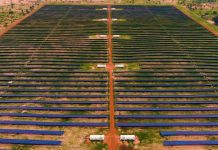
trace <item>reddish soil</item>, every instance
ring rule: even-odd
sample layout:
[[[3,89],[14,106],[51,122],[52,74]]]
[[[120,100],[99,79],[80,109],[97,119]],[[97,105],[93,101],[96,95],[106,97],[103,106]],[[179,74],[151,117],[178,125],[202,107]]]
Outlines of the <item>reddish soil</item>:
[[[110,113],[109,122],[110,120],[109,126],[109,130],[107,134],[106,135],[105,139],[105,143],[109,145],[108,146],[109,150],[114,150],[118,149],[119,145],[120,145],[119,136],[117,133],[115,125],[115,111],[114,94],[114,82],[113,71],[115,68],[113,63],[112,48],[112,35],[111,26],[112,22],[111,15],[111,7],[110,0],[108,0],[108,36],[108,53],[109,61],[107,65],[107,69],[109,73],[109,109]]]

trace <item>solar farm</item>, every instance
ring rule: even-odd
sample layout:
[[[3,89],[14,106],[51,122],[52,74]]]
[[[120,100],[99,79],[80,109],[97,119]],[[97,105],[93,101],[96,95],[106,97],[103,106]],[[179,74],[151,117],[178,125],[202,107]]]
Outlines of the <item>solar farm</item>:
[[[0,37],[0,149],[27,150],[91,150],[114,149],[131,150],[137,149],[144,150],[216,150],[218,143],[218,63],[218,38],[213,34],[184,14],[174,6],[167,6],[93,5],[73,5],[61,4],[59,5],[45,5],[37,11]],[[132,135],[140,142],[136,143],[130,139],[122,140],[119,135]],[[102,141],[96,139],[90,142],[89,135],[105,135]]]

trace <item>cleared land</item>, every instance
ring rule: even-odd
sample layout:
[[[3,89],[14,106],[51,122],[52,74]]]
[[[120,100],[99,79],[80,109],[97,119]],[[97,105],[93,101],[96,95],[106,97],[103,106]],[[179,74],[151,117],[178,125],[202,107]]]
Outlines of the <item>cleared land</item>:
[[[63,136],[58,136],[21,134],[1,134],[1,138],[36,139],[59,140],[63,141],[62,146],[55,147],[51,146],[21,146],[27,149],[55,149],[59,150],[86,149],[101,149],[106,146],[98,142],[90,145],[85,144],[85,137],[90,134],[103,134],[107,132],[109,112],[108,107],[108,83],[108,71],[95,68],[97,63],[108,63],[107,39],[89,38],[98,35],[107,35],[107,22],[100,22],[95,19],[107,18],[107,12],[99,9],[107,6],[46,5],[0,38],[0,121],[0,129],[36,129],[65,131]],[[141,142],[136,148],[146,150],[163,150],[168,149],[195,150],[218,149],[215,147],[207,146],[185,147],[164,147],[162,141],[167,140],[216,140],[218,136],[177,136],[164,138],[159,135],[159,131],[189,130],[194,131],[204,130],[209,131],[217,130],[217,112],[218,60],[218,38],[201,26],[190,19],[175,8],[170,6],[112,6],[120,9],[112,12],[112,18],[122,19],[112,23],[112,34],[122,36],[113,40],[113,63],[124,63],[127,67],[123,69],[117,69],[114,74],[114,80],[116,111],[116,125],[120,134],[135,134],[139,137]],[[19,145],[1,145],[2,148],[10,148],[19,149]],[[208,126],[199,126],[208,122]],[[130,146],[135,147],[130,142]]]

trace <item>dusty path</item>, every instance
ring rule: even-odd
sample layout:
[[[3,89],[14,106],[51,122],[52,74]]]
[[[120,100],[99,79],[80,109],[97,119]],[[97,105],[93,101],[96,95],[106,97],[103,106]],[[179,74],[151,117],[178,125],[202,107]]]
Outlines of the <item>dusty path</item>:
[[[114,91],[114,85],[113,70],[114,70],[112,46],[112,32],[111,25],[112,27],[111,11],[111,7],[110,0],[108,0],[107,16],[108,32],[108,60],[107,69],[109,73],[109,109],[110,113],[109,120],[110,118],[109,126],[109,130],[107,134],[106,135],[105,143],[109,145],[108,146],[109,150],[115,150],[118,148],[119,142],[119,137],[116,130],[115,123],[115,114]]]

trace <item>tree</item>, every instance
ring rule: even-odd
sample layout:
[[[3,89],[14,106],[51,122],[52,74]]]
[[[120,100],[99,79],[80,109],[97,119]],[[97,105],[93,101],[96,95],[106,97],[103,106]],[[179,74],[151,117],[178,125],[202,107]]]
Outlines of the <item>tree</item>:
[[[218,16],[217,16],[213,18],[213,20],[217,26],[218,24]]]

